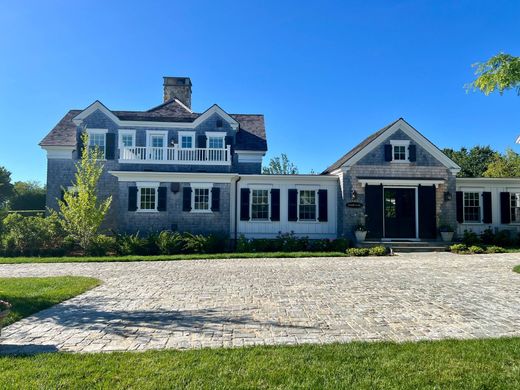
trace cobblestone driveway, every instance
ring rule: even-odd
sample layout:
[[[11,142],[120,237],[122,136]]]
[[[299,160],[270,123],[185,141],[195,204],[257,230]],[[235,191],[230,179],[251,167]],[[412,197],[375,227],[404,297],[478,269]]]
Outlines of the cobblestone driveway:
[[[345,342],[356,340],[405,340],[490,337],[520,335],[520,275],[511,271],[513,265],[520,263],[520,256],[515,254],[468,256],[459,256],[446,253],[406,254],[389,258],[279,259],[225,260],[166,262],[0,265],[0,276],[86,275],[101,278],[103,285],[77,297],[4,328],[0,341],[0,353],[52,351],[56,350],[80,352],[174,348],[225,347],[249,345]]]

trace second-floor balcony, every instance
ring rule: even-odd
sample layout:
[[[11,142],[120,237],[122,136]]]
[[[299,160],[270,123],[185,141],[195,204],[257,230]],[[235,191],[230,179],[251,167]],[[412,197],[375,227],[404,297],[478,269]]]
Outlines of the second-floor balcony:
[[[176,145],[172,147],[124,147],[119,149],[119,161],[122,163],[148,163],[198,165],[231,165],[231,151],[229,145],[224,148],[181,148]]]

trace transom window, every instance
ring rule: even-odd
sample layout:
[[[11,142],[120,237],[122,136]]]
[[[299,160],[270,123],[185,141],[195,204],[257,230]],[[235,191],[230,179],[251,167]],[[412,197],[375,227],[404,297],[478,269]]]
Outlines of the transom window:
[[[139,209],[147,211],[155,211],[157,202],[156,201],[157,192],[156,188],[150,187],[142,187],[138,189],[140,193],[139,200]]]
[[[189,135],[182,135],[180,140],[180,144],[181,148],[193,148],[193,136]]]
[[[193,201],[193,209],[197,211],[209,211],[210,209],[210,205],[209,207],[210,201],[209,197],[210,195],[210,189],[208,188],[194,188],[193,191],[194,200]]]
[[[269,190],[261,189],[253,189],[251,192],[251,220],[269,220]]]
[[[299,220],[316,220],[316,190],[299,190]]]
[[[89,132],[89,142],[88,146],[89,150],[96,150],[96,149],[100,151],[102,158],[105,158],[106,140],[106,133],[96,132]]]
[[[520,223],[520,193],[510,193],[511,217],[511,222],[514,223]]]
[[[224,148],[224,139],[221,137],[208,137],[208,148],[211,148],[220,149]]]
[[[401,161],[405,161],[406,159],[406,146],[402,145],[394,145],[393,148],[393,160]]]
[[[481,211],[480,196],[480,192],[464,192],[464,222],[481,222]]]

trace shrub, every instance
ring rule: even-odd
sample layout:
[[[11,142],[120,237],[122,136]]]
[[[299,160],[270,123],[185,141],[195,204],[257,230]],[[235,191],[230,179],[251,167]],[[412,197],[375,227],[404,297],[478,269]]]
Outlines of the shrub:
[[[469,252],[473,254],[480,254],[484,253],[484,249],[482,247],[475,245],[468,247]]]
[[[450,246],[450,251],[454,253],[460,253],[458,254],[467,253],[468,249],[468,247],[464,244],[454,244]]]
[[[105,256],[110,253],[116,252],[116,238],[111,236],[102,235],[98,235],[93,238],[86,251],[87,254],[93,256]]]
[[[388,250],[386,247],[382,246],[374,246],[369,249],[369,252],[370,256],[385,256],[388,254]]]
[[[346,250],[346,254],[349,256],[356,256],[358,257],[363,256],[367,256],[371,253],[370,252],[368,248],[350,248]]]
[[[486,247],[486,253],[504,253],[507,251],[502,247],[499,246],[493,245]]]
[[[147,239],[140,236],[138,232],[134,234],[120,234],[116,235],[116,253],[119,255],[147,255],[148,243]]]
[[[160,254],[165,255],[177,254],[182,253],[183,246],[183,242],[181,234],[177,232],[161,231],[157,237],[157,245]]]
[[[482,244],[486,245],[490,245],[494,244],[495,240],[495,234],[491,228],[486,228],[480,235],[480,237]]]
[[[508,230],[499,230],[495,235],[494,240],[491,244],[498,246],[507,247],[512,246],[514,241],[511,236],[511,232]]]
[[[469,246],[481,244],[481,241],[479,236],[474,232],[470,230],[465,230],[463,234],[462,241],[462,243],[469,247]]]

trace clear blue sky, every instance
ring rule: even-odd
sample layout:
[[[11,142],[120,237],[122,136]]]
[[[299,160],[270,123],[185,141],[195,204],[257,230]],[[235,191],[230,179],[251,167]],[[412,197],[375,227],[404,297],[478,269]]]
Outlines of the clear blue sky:
[[[269,147],[268,157],[286,152],[303,172],[322,170],[370,133],[402,116],[440,147],[454,147],[488,144],[500,150],[513,145],[520,132],[520,98],[514,92],[488,97],[475,93],[467,94],[462,86],[473,79],[472,63],[483,60],[500,51],[520,55],[520,1],[293,1],[139,1],[0,1],[0,165],[7,166],[15,180],[46,180],[45,152],[36,145],[70,108],[85,108],[97,98],[111,109],[145,110],[162,102],[162,75],[190,76],[193,83],[193,109],[202,111],[215,102],[231,113],[265,113]]]

